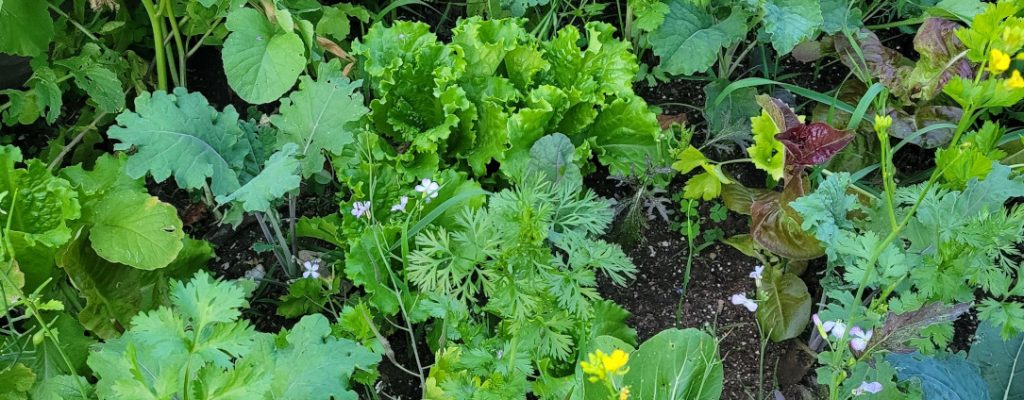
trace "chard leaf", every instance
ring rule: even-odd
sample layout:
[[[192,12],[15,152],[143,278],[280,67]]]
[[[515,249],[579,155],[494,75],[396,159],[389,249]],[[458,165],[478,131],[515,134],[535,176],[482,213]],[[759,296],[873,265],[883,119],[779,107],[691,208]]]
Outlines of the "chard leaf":
[[[762,8],[764,12],[763,22],[765,31],[770,35],[772,45],[779,54],[787,54],[800,42],[811,39],[816,32],[821,28],[824,22],[821,5],[818,0],[768,0],[762,3]]]
[[[184,88],[176,88],[172,94],[163,92],[143,93],[135,99],[135,111],[126,111],[117,117],[118,126],[109,127],[108,136],[119,141],[114,148],[118,150],[127,150],[135,146],[138,151],[130,156],[124,172],[136,179],[151,174],[156,182],[161,182],[173,175],[178,186],[185,189],[200,189],[207,183],[207,178],[211,178],[210,187],[214,195],[224,195],[238,189],[240,185],[235,168],[241,169],[249,149],[241,140],[243,133],[239,126],[237,112],[230,105],[219,114],[200,93],[187,93]]]
[[[361,85],[361,81],[350,82],[347,78],[325,78],[322,70],[319,80],[315,81],[307,76],[300,78],[299,90],[281,101],[280,115],[271,116],[271,121],[279,130],[277,145],[279,149],[290,143],[297,145],[296,155],[302,162],[302,176],[307,177],[323,171],[325,160],[324,151],[339,156],[346,145],[352,142],[355,122],[361,119],[368,111],[363,105],[363,98],[358,89]]]
[[[786,149],[785,162],[787,166],[810,166],[822,164],[830,159],[851,141],[854,136],[852,132],[838,130],[825,123],[816,122],[816,123],[798,125],[774,137],[782,142]]]
[[[735,8],[726,19],[719,21],[695,2],[684,0],[674,0],[669,3],[669,10],[664,22],[650,37],[651,45],[654,52],[661,60],[661,65],[665,71],[671,74],[691,75],[697,72],[705,72],[714,64],[721,49],[728,47],[742,39],[747,33],[747,13],[739,8]]]
[[[47,3],[34,0],[5,0],[0,2],[0,39],[0,53],[6,53],[31,57],[39,56],[45,54],[54,35],[54,25],[49,13]]]
[[[758,293],[758,307],[756,311],[757,319],[763,331],[767,332],[768,337],[777,342],[796,337],[802,333],[810,318],[811,300],[807,287],[801,279],[793,273],[783,272],[780,268],[772,266],[765,269]]]
[[[230,86],[244,101],[255,104],[264,104],[278,99],[292,87],[306,63],[305,50],[301,37],[292,31],[282,31],[272,24],[257,10],[250,8],[240,8],[231,12],[227,17],[226,28],[231,32],[224,42],[222,56],[225,72]]]

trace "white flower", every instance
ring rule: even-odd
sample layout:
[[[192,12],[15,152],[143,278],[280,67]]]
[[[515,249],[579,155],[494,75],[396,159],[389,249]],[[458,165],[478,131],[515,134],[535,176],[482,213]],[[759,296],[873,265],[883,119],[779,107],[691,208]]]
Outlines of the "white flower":
[[[749,277],[755,279],[759,280],[762,279],[762,274],[764,270],[764,266],[762,265],[757,265],[759,266],[755,266],[754,270],[749,274]]]
[[[321,260],[319,259],[314,259],[303,262],[303,266],[304,270],[303,274],[303,278],[312,278],[316,279],[320,277],[319,269]]]
[[[739,293],[731,296],[730,301],[735,305],[742,305],[747,308],[751,312],[756,311],[758,306],[757,303],[747,298],[744,293]]]
[[[822,321],[818,315],[816,313],[811,317],[815,325],[826,335],[830,334],[838,339],[842,338],[846,332],[846,325],[841,321]]]
[[[392,206],[391,209],[392,212],[398,211],[399,212],[405,212],[405,209],[408,202],[408,196],[402,196],[400,199],[399,203]]]
[[[247,270],[244,274],[244,279],[255,280],[262,280],[265,276],[266,272],[262,264],[257,264],[253,269]]]
[[[420,184],[415,186],[415,191],[423,194],[426,202],[429,203],[432,199],[437,197],[439,188],[439,184],[429,179],[423,179]]]
[[[851,328],[849,333],[852,337],[850,344],[851,348],[859,352],[865,350],[869,341],[872,337],[873,333],[872,329],[865,332],[859,327],[855,327]]]
[[[372,204],[368,201],[361,202],[354,202],[353,204],[352,215],[358,218],[362,217],[365,215],[369,218],[371,214],[368,213]]]
[[[883,389],[883,385],[878,382],[869,382],[863,381],[861,385],[853,390],[853,396],[859,396],[868,393],[875,394],[881,392]]]

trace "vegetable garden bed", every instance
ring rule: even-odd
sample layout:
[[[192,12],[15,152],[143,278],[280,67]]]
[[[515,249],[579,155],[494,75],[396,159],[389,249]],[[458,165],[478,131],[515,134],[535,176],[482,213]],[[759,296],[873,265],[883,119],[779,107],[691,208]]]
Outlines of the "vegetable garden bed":
[[[689,0],[483,0],[478,2],[282,0],[0,0],[0,306],[0,398],[19,399],[969,399],[1015,399],[1024,397],[1024,289],[1020,252],[1024,234],[1024,145],[1020,102],[1024,97],[1024,1],[795,0],[725,1]]]

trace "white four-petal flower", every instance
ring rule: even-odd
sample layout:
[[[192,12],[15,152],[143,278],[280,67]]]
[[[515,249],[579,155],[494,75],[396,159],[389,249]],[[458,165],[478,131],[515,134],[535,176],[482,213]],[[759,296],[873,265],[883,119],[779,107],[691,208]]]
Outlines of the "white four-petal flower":
[[[757,311],[758,304],[752,300],[748,299],[744,293],[738,293],[730,296],[730,301],[735,305],[741,305],[748,309],[751,312]]]
[[[764,266],[762,265],[757,265],[759,266],[755,266],[753,271],[749,274],[749,277],[755,279],[759,280],[762,279],[762,274],[764,270]]]
[[[314,259],[303,262],[303,267],[304,271],[303,274],[303,278],[312,278],[316,279],[320,277],[319,269],[320,267],[320,259]]]
[[[358,218],[365,216],[369,218],[371,214],[369,212],[371,205],[370,201],[365,201],[361,202],[353,202],[352,215]]]
[[[859,327],[855,326],[849,330],[849,332],[852,338],[850,344],[851,348],[859,352],[865,350],[869,341],[872,338],[873,332],[872,330],[864,331]]]
[[[405,212],[405,209],[408,202],[408,196],[401,196],[399,203],[396,204],[391,207],[391,211],[394,212]]]
[[[439,184],[429,179],[423,179],[420,184],[415,186],[414,190],[417,192],[422,193],[425,200],[428,203],[434,198],[438,197]]]
[[[868,393],[875,394],[881,392],[883,389],[883,385],[879,382],[870,382],[862,381],[861,385],[853,390],[853,396],[859,396]]]

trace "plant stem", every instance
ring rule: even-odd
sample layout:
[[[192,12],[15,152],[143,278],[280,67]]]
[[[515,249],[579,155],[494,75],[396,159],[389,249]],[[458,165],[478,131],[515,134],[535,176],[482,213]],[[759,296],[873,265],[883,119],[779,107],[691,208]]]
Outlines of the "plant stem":
[[[59,8],[48,2],[47,1],[47,6],[53,11],[59,15],[64,18],[76,28],[84,34],[93,41],[98,42],[100,41],[89,29],[82,25],[72,18],[69,15]]]
[[[271,227],[273,228],[277,241],[278,245],[281,249],[286,260],[287,260],[287,264],[283,266],[288,271],[290,276],[294,276],[297,274],[295,261],[292,253],[289,248],[288,243],[283,234],[280,217],[275,209],[271,208],[267,215],[271,221]]]
[[[155,67],[157,74],[157,89],[166,91],[168,88],[167,80],[166,61],[163,43],[164,38],[162,22],[160,19],[160,14],[151,0],[141,0],[143,6],[148,14],[153,34],[153,38],[155,57]]]
[[[291,243],[291,248],[292,254],[298,254],[297,245],[296,224],[296,220],[297,202],[296,195],[289,193],[289,230]]]
[[[176,17],[173,12],[173,9],[170,1],[161,1],[164,6],[164,11],[171,27],[173,37],[178,57],[178,81],[180,86],[187,88],[186,78],[187,74],[186,69],[186,51],[187,47],[184,43],[181,36]]]
[[[254,213],[255,216],[263,234],[265,239],[270,243],[274,243],[274,237],[266,223],[264,219],[262,214],[258,213]],[[274,254],[282,268],[286,268],[286,273],[288,273],[287,267],[284,256],[280,252],[276,245],[273,250]]]
[[[864,27],[870,30],[874,30],[894,28],[898,27],[923,24],[924,20],[923,16],[918,18],[913,18],[884,24],[870,25]]]
[[[64,157],[83,139],[86,134],[94,129],[99,122],[107,113],[100,112],[93,120],[90,124],[82,128],[78,134],[67,144],[62,149],[58,155],[54,158],[48,166],[48,170],[52,172],[56,167],[60,165]]]

